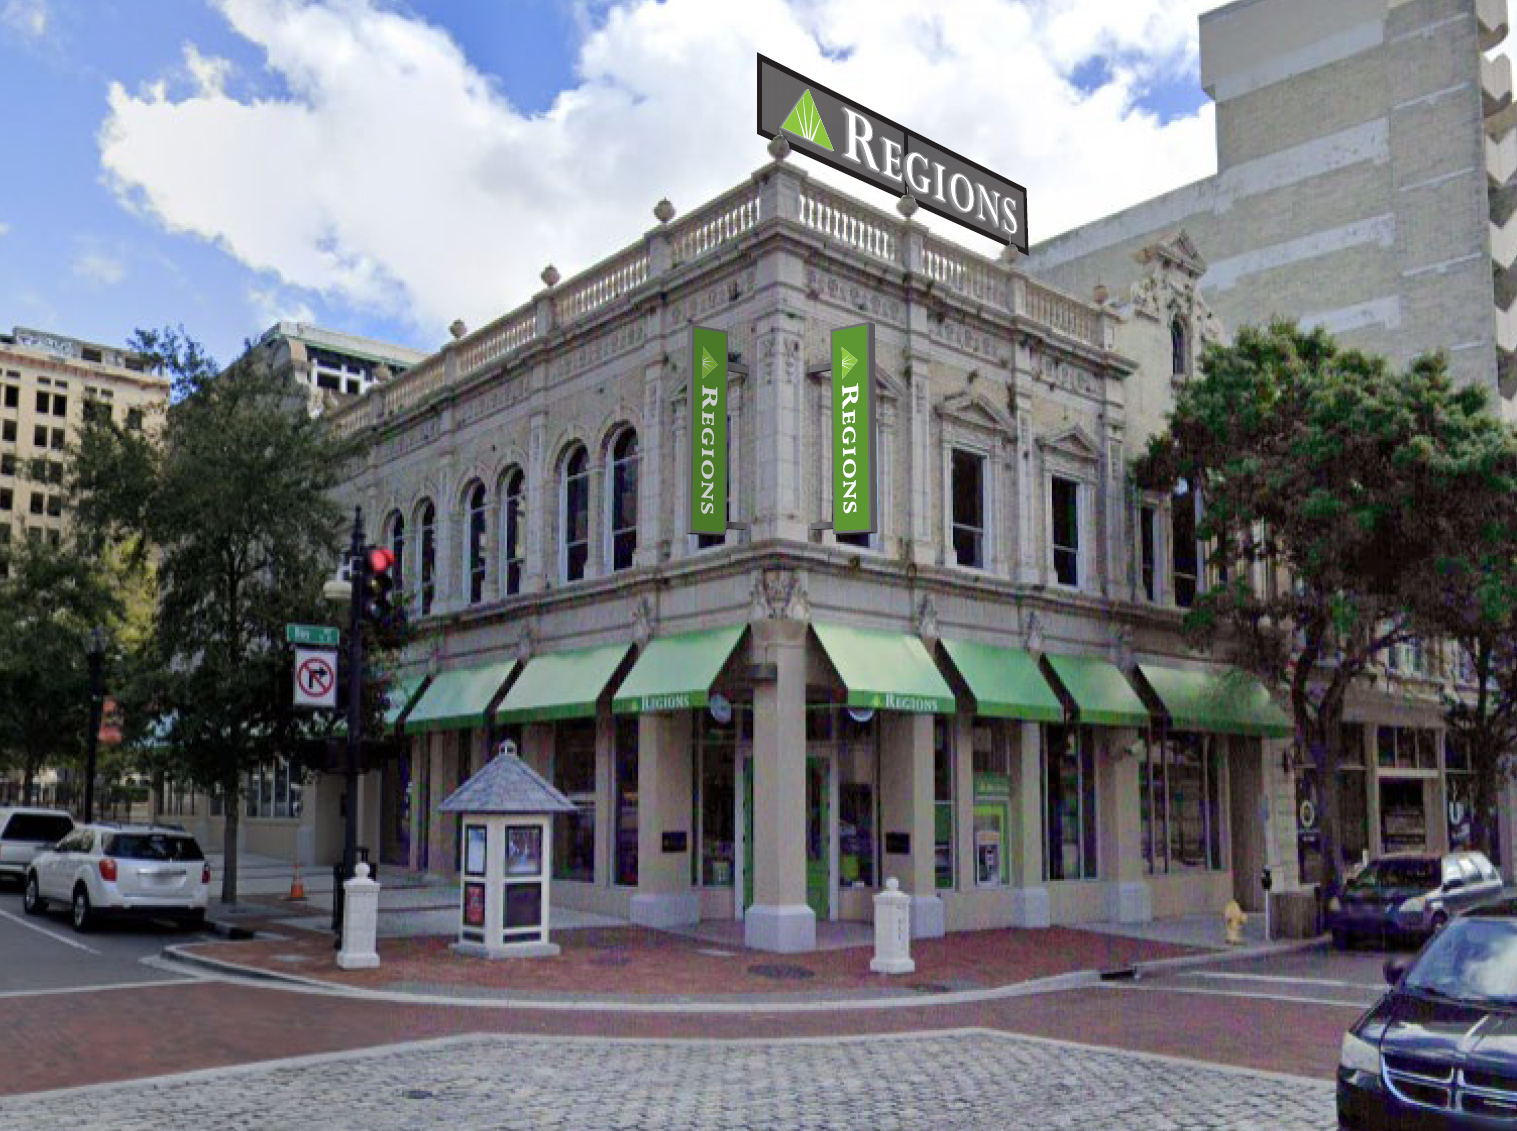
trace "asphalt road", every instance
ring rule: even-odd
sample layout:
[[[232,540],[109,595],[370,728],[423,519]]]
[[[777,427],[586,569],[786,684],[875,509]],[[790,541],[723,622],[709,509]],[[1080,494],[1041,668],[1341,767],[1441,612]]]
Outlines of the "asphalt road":
[[[24,914],[19,889],[9,883],[0,888],[0,998],[44,992],[79,991],[95,988],[186,980],[190,975],[143,964],[142,959],[156,957],[167,944],[211,937],[202,932],[186,932],[169,923],[154,921],[109,922],[87,935],[74,932],[69,922],[66,908],[51,909],[46,916],[32,917]]]
[[[1368,1009],[1386,989],[1382,967],[1390,955],[1411,959],[1416,951],[1357,950],[1342,952],[1321,948],[1205,967],[1175,970],[1129,983],[1112,983],[1139,992],[1176,995],[1176,1008],[1183,1008],[1182,995],[1201,995],[1248,1000],[1264,1000],[1340,1006]]]

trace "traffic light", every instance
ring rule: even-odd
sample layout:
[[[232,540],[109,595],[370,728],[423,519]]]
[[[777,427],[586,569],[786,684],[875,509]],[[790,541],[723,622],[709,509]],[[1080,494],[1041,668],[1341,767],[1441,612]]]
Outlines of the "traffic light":
[[[395,583],[393,573],[395,562],[393,552],[382,546],[370,546],[366,552],[366,567],[363,571],[364,599],[363,610],[365,618],[376,624],[385,625],[391,621],[395,612],[392,595]]]

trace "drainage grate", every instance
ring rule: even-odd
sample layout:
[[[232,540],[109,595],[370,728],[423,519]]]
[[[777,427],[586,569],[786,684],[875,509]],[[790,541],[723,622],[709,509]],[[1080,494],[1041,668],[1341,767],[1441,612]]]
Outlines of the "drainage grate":
[[[806,967],[793,964],[774,963],[752,965],[747,968],[748,972],[758,976],[776,980],[804,980],[814,977],[814,971]]]

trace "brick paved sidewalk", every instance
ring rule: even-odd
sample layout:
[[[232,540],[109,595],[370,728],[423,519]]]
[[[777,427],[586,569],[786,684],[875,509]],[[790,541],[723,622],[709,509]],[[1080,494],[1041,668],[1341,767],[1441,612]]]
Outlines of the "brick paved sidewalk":
[[[504,991],[586,997],[784,996],[859,997],[986,989],[1081,971],[1121,968],[1135,963],[1206,953],[1194,948],[1067,928],[986,930],[912,943],[916,974],[890,978],[869,971],[871,947],[782,955],[714,945],[683,936],[636,927],[579,929],[554,935],[563,950],[559,957],[491,961],[457,956],[448,949],[450,938],[380,939],[381,968],[348,972],[337,968],[330,935],[186,946],[187,953],[346,986],[415,992]]]

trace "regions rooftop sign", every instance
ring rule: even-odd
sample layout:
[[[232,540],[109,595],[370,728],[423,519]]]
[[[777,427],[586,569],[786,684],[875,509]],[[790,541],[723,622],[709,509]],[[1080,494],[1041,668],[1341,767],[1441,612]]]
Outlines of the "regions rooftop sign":
[[[910,194],[925,209],[1026,253],[1026,189],[759,54],[758,59],[758,133],[770,139],[782,133],[794,148],[826,164],[896,194]]]

